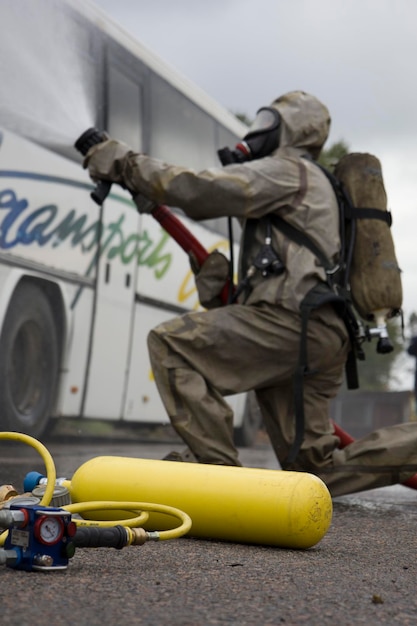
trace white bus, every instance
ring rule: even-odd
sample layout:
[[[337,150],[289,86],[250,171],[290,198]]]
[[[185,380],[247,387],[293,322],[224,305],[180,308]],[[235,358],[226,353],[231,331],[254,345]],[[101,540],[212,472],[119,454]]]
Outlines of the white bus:
[[[169,422],[153,381],[145,340],[150,329],[168,318],[199,306],[187,256],[151,216],[138,214],[129,196],[116,186],[101,208],[90,199],[91,183],[72,144],[85,129],[94,125],[139,150],[163,159],[199,169],[217,164],[217,149],[232,144],[246,132],[239,121],[149,52],[85,0],[0,0],[0,73],[1,83],[0,108],[0,428],[41,436],[52,418],[87,418],[146,425]],[[249,444],[260,423],[250,395],[240,395],[229,398],[236,414],[235,427],[239,444]],[[226,219],[196,224],[181,216],[186,225],[207,249],[229,250]]]

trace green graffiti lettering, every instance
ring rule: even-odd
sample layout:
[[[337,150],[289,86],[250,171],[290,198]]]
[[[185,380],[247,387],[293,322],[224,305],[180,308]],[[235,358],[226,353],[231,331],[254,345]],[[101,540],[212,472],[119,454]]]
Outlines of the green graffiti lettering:
[[[148,231],[144,231],[140,233],[138,249],[137,253],[138,261],[138,265],[144,265],[144,258],[147,251],[153,245],[153,241],[149,237]]]
[[[124,215],[122,215],[117,222],[109,224],[106,228],[110,231],[109,235],[102,245],[98,246],[94,255],[88,267],[85,275],[89,276],[90,273],[97,265],[101,256],[103,255],[106,249],[110,244],[113,238],[117,233],[123,239],[122,233],[120,229],[120,226],[124,220]],[[111,257],[112,250],[108,253],[107,258],[110,259],[115,256],[114,252]],[[117,246],[113,249],[117,252],[120,248],[120,246]]]
[[[144,257],[139,261],[144,265],[146,265],[151,268],[155,268],[155,277],[158,279],[162,278],[168,270],[170,266],[172,258],[172,254],[168,253],[161,255],[161,251],[166,244],[169,239],[169,235],[165,231],[161,231],[162,235],[160,241],[156,245],[151,251],[148,257]],[[158,270],[157,266],[161,266]]]
[[[110,260],[114,258],[119,255],[121,256],[123,248],[124,242],[123,232],[122,231],[121,226],[126,216],[121,215],[118,221],[111,223],[106,226],[106,229],[110,231],[109,236],[102,248],[102,254],[110,244],[113,239],[117,234],[119,238],[119,242],[111,248],[109,250],[106,257]]]
[[[123,248],[121,252],[121,259],[124,264],[130,263],[133,257],[137,255],[137,251],[140,239],[139,234],[131,234],[126,240],[123,245]],[[128,252],[130,246],[132,252]]]

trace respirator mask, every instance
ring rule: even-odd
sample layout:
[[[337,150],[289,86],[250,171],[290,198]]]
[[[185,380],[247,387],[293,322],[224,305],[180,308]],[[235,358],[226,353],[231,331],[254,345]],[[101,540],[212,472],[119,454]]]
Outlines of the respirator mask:
[[[267,156],[273,152],[279,146],[279,138],[281,118],[277,110],[271,107],[262,107],[257,113],[256,117],[248,132],[245,136],[242,141],[237,144],[233,151],[226,147],[218,151],[218,155],[222,165],[226,165],[234,163],[241,163]]]

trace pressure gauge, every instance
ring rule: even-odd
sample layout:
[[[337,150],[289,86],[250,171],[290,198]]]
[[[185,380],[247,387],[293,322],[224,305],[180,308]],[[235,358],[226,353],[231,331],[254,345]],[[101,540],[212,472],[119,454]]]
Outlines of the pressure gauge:
[[[40,542],[47,545],[53,545],[59,542],[63,537],[65,530],[65,526],[61,516],[49,514],[42,514],[36,521],[34,527],[34,537]]]

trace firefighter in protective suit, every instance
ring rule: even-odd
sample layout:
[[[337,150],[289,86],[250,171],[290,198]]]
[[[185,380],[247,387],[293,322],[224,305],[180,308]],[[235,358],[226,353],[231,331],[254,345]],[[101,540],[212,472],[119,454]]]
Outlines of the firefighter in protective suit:
[[[242,158],[235,152],[228,166],[198,172],[135,153],[126,145],[110,139],[90,149],[84,162],[93,180],[107,180],[121,184],[131,192],[141,212],[150,212],[158,203],[179,207],[192,219],[199,220],[234,215],[242,224],[239,270],[241,279],[237,303],[217,307],[219,293],[227,277],[227,261],[218,253],[212,254],[197,273],[196,279],[201,301],[209,310],[186,313],[151,330],[148,339],[149,353],[157,387],[173,427],[189,448],[178,460],[194,459],[201,463],[240,465],[233,439],[233,414],[224,396],[255,390],[264,423],[278,459],[283,468],[311,472],[323,479],[333,496],[401,482],[417,471],[417,424],[406,424],[378,431],[340,450],[329,416],[329,402],[337,393],[342,381],[350,343],[345,325],[330,303],[311,312],[307,333],[308,375],[304,377],[304,437],[296,458],[288,464],[288,456],[295,436],[294,379],[299,356],[301,326],[300,305],[309,291],[326,280],[325,271],[311,251],[287,238],[269,218],[276,214],[308,234],[330,259],[337,260],[340,246],[338,205],[330,183],[315,162],[329,133],[330,117],[327,108],[313,96],[297,90],[282,96],[260,111],[242,146],[249,160]],[[272,261],[264,267],[258,253],[269,240]]]

